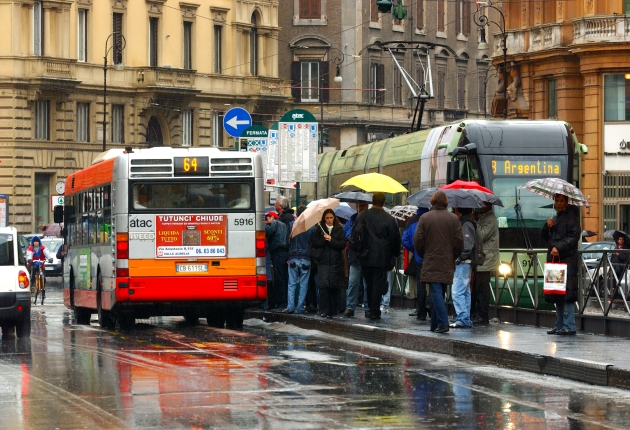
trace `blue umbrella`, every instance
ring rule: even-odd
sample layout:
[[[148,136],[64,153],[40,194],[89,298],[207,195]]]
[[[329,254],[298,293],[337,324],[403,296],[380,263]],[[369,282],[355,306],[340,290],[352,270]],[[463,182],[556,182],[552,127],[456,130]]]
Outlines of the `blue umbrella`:
[[[337,217],[342,218],[348,220],[350,219],[352,215],[356,214],[356,211],[347,205],[341,204],[334,209],[335,214]]]

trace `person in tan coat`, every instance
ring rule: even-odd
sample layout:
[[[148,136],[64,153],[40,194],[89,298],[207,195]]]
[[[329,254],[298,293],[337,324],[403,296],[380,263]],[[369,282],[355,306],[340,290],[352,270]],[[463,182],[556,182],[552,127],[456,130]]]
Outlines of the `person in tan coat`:
[[[439,333],[449,332],[449,326],[444,297],[447,285],[452,283],[455,270],[455,259],[463,252],[464,240],[460,220],[456,215],[447,211],[448,199],[443,191],[437,191],[431,198],[430,202],[432,206],[429,212],[420,217],[414,237],[414,248],[423,259],[423,265],[421,275],[421,282],[430,284],[430,291],[433,301],[430,330]]]

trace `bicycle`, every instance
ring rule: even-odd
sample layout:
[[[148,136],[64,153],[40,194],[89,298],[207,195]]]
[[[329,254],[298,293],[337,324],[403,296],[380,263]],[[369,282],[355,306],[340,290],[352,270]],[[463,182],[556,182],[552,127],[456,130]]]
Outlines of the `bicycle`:
[[[41,298],[41,305],[45,304],[44,303],[45,295],[45,278],[43,268],[44,265],[42,261],[37,260],[32,263],[34,266],[32,272],[34,279],[31,280],[31,284],[33,287],[31,292],[34,298],[33,304],[37,304],[37,300],[40,290],[42,291]]]

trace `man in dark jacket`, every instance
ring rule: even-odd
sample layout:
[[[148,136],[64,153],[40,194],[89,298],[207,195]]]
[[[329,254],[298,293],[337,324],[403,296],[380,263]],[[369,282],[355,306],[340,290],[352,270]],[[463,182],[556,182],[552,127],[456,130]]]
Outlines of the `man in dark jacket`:
[[[367,255],[360,260],[367,288],[369,312],[365,313],[372,320],[379,320],[381,315],[380,306],[382,296],[388,292],[387,273],[395,266],[395,258],[399,256],[401,251],[401,238],[396,220],[384,210],[385,197],[384,193],[375,192],[372,199],[372,208],[362,212],[356,217],[356,223],[365,220],[369,247]]]
[[[346,302],[346,309],[343,316],[349,317],[353,317],[357,301],[360,300],[365,303],[364,297],[365,295],[365,289],[363,289],[364,293],[360,298],[358,294],[359,293],[361,284],[365,284],[363,277],[362,269],[356,253],[349,248],[348,247],[347,252],[349,268],[349,275],[348,288]],[[344,226],[344,232],[347,239],[349,239],[358,214],[369,208],[367,202],[357,201],[357,213],[353,215]]]
[[[578,247],[582,229],[580,225],[578,211],[576,207],[568,205],[568,197],[561,194],[556,194],[554,203],[557,213],[555,217],[549,218],[541,230],[541,236],[548,243],[547,262],[567,263],[566,295],[548,294],[544,295],[545,300],[556,305],[556,322],[553,328],[547,332],[548,334],[565,335],[576,335],[575,310],[575,303],[578,298]]]
[[[437,191],[431,198],[430,202],[432,206],[429,212],[420,217],[414,237],[414,248],[423,259],[423,265],[421,275],[421,281],[430,284],[430,290],[433,301],[433,309],[431,319],[431,331],[438,333],[444,333],[449,331],[448,318],[444,298],[447,284],[452,283],[455,269],[455,260],[462,252],[464,245],[463,233],[460,222],[456,215],[447,212],[448,199],[443,191]]]
[[[273,265],[273,287],[271,293],[268,293],[269,308],[275,308],[279,307],[283,310],[287,305],[288,263],[287,265],[288,253],[288,245],[286,241],[287,233],[287,226],[283,223],[275,219],[273,215],[267,214],[265,218],[265,230],[268,247],[268,249],[271,254]]]
[[[274,204],[275,208],[278,213],[278,221],[283,222],[287,227],[287,233],[290,234],[292,223],[295,219],[294,212],[290,206],[290,202],[288,198],[283,196],[277,196]]]
[[[470,318],[471,298],[470,284],[472,271],[471,259],[475,244],[476,229],[471,218],[472,209],[468,208],[454,208],[454,212],[461,222],[464,241],[464,247],[461,253],[455,262],[456,266],[452,286],[452,299],[456,314],[456,321],[449,326],[452,328],[472,328],[472,322]]]

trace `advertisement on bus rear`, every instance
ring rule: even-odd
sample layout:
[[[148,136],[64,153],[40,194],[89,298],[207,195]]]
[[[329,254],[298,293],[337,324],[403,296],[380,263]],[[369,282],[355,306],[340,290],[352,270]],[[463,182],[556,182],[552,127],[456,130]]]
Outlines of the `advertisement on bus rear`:
[[[227,257],[227,214],[209,214],[181,215],[155,215],[156,225],[155,232],[156,254],[156,258],[206,258]]]

